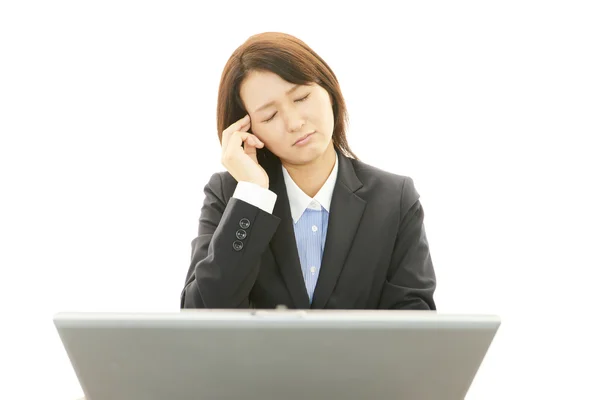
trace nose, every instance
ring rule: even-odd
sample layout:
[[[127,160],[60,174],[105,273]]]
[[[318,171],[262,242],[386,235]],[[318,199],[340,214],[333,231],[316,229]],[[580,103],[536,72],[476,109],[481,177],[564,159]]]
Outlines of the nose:
[[[305,122],[301,115],[298,112],[298,111],[292,108],[287,111],[285,120],[288,131],[291,133],[299,131],[304,126]]]

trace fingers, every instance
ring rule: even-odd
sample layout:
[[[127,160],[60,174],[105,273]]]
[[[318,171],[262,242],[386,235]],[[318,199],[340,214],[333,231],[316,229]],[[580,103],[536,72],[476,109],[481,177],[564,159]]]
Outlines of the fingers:
[[[235,131],[247,131],[250,127],[251,123],[249,115],[248,115],[230,125],[228,128],[223,131],[222,136],[222,147],[226,147],[231,136]]]
[[[233,149],[239,147],[243,144],[246,146],[263,147],[264,143],[255,135],[251,133],[244,131],[234,131],[230,137],[229,142],[227,148]]]
[[[256,153],[256,148],[260,148],[264,147],[264,143],[254,135],[248,132],[242,131],[234,131],[230,136],[226,147],[223,147],[223,159],[230,159],[235,157],[236,152],[240,150],[243,143],[244,147],[243,151],[247,154]]]
[[[257,152],[257,148],[261,148],[265,145],[258,139],[254,136],[253,135],[249,135],[244,143],[244,152],[248,155],[250,155],[256,157]]]

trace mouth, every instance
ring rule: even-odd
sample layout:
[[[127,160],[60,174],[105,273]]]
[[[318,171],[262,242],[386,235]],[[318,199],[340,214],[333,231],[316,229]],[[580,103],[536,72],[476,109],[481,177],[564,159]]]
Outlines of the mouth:
[[[313,135],[316,132],[312,131],[314,132],[309,133],[305,135],[304,135],[297,140],[296,141],[294,144],[294,146],[303,144],[307,142],[309,137]]]

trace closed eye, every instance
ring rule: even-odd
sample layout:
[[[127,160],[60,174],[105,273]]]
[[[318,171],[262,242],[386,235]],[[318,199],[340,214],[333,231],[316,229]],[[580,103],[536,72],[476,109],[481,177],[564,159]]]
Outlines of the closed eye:
[[[310,93],[300,99],[296,99],[295,102],[302,102],[306,100],[310,95]],[[273,120],[277,113],[276,111],[271,117],[266,120],[262,121],[266,123],[271,121],[272,120]]]

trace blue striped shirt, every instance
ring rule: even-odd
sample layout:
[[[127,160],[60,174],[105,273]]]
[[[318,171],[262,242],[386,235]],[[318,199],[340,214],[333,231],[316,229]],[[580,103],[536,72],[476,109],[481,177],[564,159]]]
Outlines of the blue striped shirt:
[[[298,221],[294,225],[294,229],[300,262],[307,292],[311,303],[319,274],[321,266],[322,256],[326,238],[329,214],[322,206],[318,205],[318,210],[310,207],[306,209]]]
[[[294,230],[299,258],[308,296],[311,303],[321,267],[321,263],[326,239],[331,199],[337,178],[338,166],[338,158],[336,152],[336,160],[330,175],[313,199],[303,192],[297,185],[283,166],[282,168],[292,216],[294,224]]]

